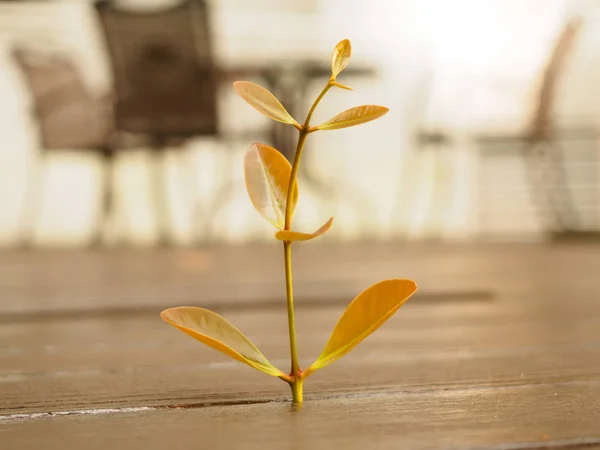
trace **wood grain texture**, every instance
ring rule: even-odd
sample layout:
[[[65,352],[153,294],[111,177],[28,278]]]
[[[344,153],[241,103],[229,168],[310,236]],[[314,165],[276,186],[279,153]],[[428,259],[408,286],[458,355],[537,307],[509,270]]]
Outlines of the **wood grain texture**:
[[[287,396],[287,386],[241,365],[191,339],[155,318],[133,318],[24,324],[3,327],[3,338],[15,343],[0,354],[0,410],[13,412],[30,411],[54,411],[74,408],[163,405],[177,402],[210,403],[237,397],[241,400]],[[559,380],[600,374],[600,319],[580,319],[566,335],[565,320],[541,323],[520,320],[508,325],[485,319],[462,306],[453,311],[449,308],[408,306],[344,359],[310,378],[306,384],[305,391],[336,390],[341,382],[346,392],[368,387],[438,385],[460,383],[507,384]],[[228,318],[242,329],[276,366],[286,371],[289,367],[284,310],[279,313],[249,313],[229,314]],[[299,313],[298,322],[300,354],[304,368],[318,356],[341,310],[324,308],[315,315],[313,311]],[[426,327],[421,326],[427,315],[427,309],[432,317]],[[555,334],[555,326],[563,331]],[[461,310],[465,317],[457,316]]]
[[[491,448],[506,449],[548,448],[577,449],[600,445],[600,381],[590,382],[570,382],[521,387],[487,388],[465,388],[442,390],[387,392],[372,394],[309,396],[303,408],[295,412],[288,402],[213,407],[182,410],[165,410],[80,416],[71,416],[0,423],[0,440],[13,443],[12,449],[60,448],[64,450],[117,448],[174,449],[194,448],[237,449],[377,449]]]
[[[297,254],[298,282],[297,321],[301,365],[305,367],[319,355],[346,303],[369,284],[392,274],[415,278],[424,293],[413,298],[386,324],[340,361],[313,375],[305,382],[306,405],[299,411],[290,412],[289,389],[284,383],[228,359],[163,323],[158,316],[159,308],[187,304],[213,307],[244,332],[278,368],[289,370],[289,351],[280,259],[269,247],[213,249],[198,251],[75,253],[5,253],[0,256],[0,449],[43,448],[189,448],[202,438],[203,448],[391,448],[574,448],[600,448],[600,283],[596,274],[600,264],[600,248],[579,246],[430,246],[401,248],[376,244],[341,248],[329,245],[309,245]]]

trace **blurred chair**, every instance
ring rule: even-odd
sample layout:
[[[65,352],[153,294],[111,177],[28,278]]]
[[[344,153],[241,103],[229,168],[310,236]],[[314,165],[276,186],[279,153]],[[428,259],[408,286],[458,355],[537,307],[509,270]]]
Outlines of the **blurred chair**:
[[[513,133],[494,134],[482,132],[474,134],[474,140],[482,150],[482,156],[498,153],[490,150],[492,146],[517,146],[526,164],[529,189],[547,232],[553,228],[564,231],[573,229],[577,222],[576,212],[570,195],[561,148],[558,141],[559,138],[596,138],[597,130],[595,126],[582,126],[567,128],[558,128],[552,116],[556,90],[561,72],[573,47],[574,40],[582,25],[582,21],[578,16],[567,21],[549,58],[543,74],[540,86],[537,105],[532,118],[524,130],[517,130]],[[454,145],[454,139],[451,133],[438,129],[422,129],[416,135],[417,148],[422,149],[426,146],[445,147]]]
[[[524,160],[530,192],[539,214],[541,223],[546,231],[552,237],[564,234],[572,234],[581,228],[581,221],[572,194],[566,171],[565,152],[559,140],[589,139],[595,146],[598,133],[597,127],[592,124],[584,124],[566,127],[560,127],[553,116],[558,83],[574,47],[575,39],[580,31],[583,23],[581,18],[575,17],[568,20],[558,38],[545,68],[540,85],[537,104],[532,118],[527,128],[520,133],[500,135],[486,134],[482,133],[476,136],[476,142],[485,149],[495,145],[517,145]]]
[[[138,11],[121,8],[116,1],[100,0],[94,4],[106,42],[112,70],[116,95],[115,108],[115,127],[118,132],[147,136],[154,156],[153,167],[154,199],[159,227],[159,239],[164,244],[167,239],[168,206],[162,170],[162,156],[168,147],[181,147],[189,138],[206,137],[225,139],[219,128],[217,97],[220,78],[213,56],[208,11],[204,0],[187,0],[175,5],[151,11]]]
[[[106,164],[102,212],[97,224],[95,244],[101,240],[105,220],[112,214],[112,183],[111,183],[113,152],[111,141],[113,126],[109,98],[94,96],[86,87],[80,74],[74,64],[66,55],[54,54],[22,47],[14,48],[13,56],[31,92],[33,105],[33,115],[39,128],[42,151],[42,165],[49,151],[90,151],[100,153]],[[28,210],[31,206],[28,202],[39,200],[40,191],[31,185],[38,183],[37,168],[33,168],[35,173],[28,187],[24,209]],[[30,236],[23,236],[26,245]]]

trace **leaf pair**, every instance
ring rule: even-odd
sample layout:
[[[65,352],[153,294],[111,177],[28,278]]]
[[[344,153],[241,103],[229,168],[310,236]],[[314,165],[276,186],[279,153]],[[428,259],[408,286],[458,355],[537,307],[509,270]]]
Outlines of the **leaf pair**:
[[[303,373],[303,379],[311,373],[332,363],[349,352],[384,323],[413,295],[418,288],[413,281],[404,279],[392,279],[379,282],[359,294],[349,305],[337,323],[329,340],[321,354]],[[206,309],[194,307],[177,307],[162,311],[160,316],[163,320],[203,343],[241,362],[270,375],[289,380],[289,376],[274,366],[246,336],[222,316]]]
[[[262,114],[276,121],[292,125],[300,130],[305,126],[308,133],[320,130],[332,130],[351,127],[377,119],[388,112],[388,108],[376,105],[364,105],[351,108],[316,126],[309,127],[309,124],[300,125],[288,112],[278,99],[266,89],[254,83],[245,81],[236,81],[232,85],[240,97]],[[329,81],[330,85],[350,90],[350,88],[337,82],[337,76],[348,66],[351,56],[351,48],[350,41],[346,39],[337,44],[333,52],[331,60],[331,70],[332,74]]]
[[[292,125],[299,129],[303,128],[287,111],[275,96],[259,85],[245,81],[238,81],[233,84],[236,92],[248,103],[261,113],[266,116],[276,121]],[[335,130],[354,126],[374,120],[382,116],[390,110],[386,107],[375,105],[363,105],[348,109],[319,125],[309,128],[307,132],[313,132],[319,130]]]
[[[322,227],[312,233],[303,233],[284,229],[285,225],[285,215],[288,191],[292,168],[290,164],[284,156],[274,148],[260,143],[254,143],[246,152],[244,159],[244,171],[246,188],[252,203],[256,209],[262,216],[279,230],[275,235],[278,240],[287,241],[304,241],[316,238],[328,231],[332,223],[332,217]],[[298,190],[297,181],[295,181],[293,195],[291,201],[292,214],[295,209],[298,197]]]

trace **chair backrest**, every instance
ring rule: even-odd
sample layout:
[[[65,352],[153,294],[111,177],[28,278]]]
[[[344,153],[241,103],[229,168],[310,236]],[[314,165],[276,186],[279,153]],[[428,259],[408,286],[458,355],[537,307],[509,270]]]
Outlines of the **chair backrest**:
[[[18,47],[13,50],[13,57],[30,90],[33,103],[33,107],[40,131],[43,150],[66,149],[106,151],[112,128],[112,119],[109,104],[102,104],[102,99],[94,97],[85,85],[82,77],[72,60],[67,55],[26,48]]]
[[[569,20],[563,29],[551,54],[547,64],[542,78],[537,105],[531,126],[531,134],[533,139],[546,139],[551,131],[552,120],[551,116],[554,104],[556,90],[560,74],[565,65],[568,57],[573,48],[573,44],[582,24],[581,18],[576,17]]]
[[[181,3],[165,9],[146,11],[121,10],[112,0],[100,0],[95,6],[104,33],[111,64],[116,94],[115,117],[117,130],[148,135],[159,140],[200,135],[213,135],[217,133],[217,74],[212,52],[207,5],[203,0],[185,0]]]

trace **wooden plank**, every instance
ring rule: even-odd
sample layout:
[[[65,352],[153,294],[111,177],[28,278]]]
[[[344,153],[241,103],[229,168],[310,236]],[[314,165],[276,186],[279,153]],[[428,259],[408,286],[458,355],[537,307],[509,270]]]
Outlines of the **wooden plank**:
[[[571,382],[499,388],[467,388],[323,396],[309,395],[302,409],[294,410],[287,402],[195,408],[179,410],[120,411],[88,411],[86,415],[59,416],[51,418],[0,420],[0,441],[12,450],[43,449],[128,449],[132,448],[157,449],[201,448],[254,449],[374,449],[378,450],[403,448],[420,449],[440,448],[521,449],[552,448],[569,449],[600,448],[600,377],[586,382]]]
[[[277,379],[272,379],[207,348],[152,316],[23,323],[0,327],[2,342],[10,344],[0,352],[0,412],[58,411],[65,409],[96,407],[165,405],[176,403],[216,403],[229,398],[262,399],[288,397],[287,387]],[[502,307],[502,303],[415,306],[409,304],[351,354],[312,378],[305,389],[315,392],[330,392],[341,383],[346,391],[395,386],[414,387],[463,384],[482,385],[505,385],[570,379],[585,379],[600,373],[600,315],[584,318],[574,315],[552,316],[550,309],[544,314],[522,318]],[[227,317],[247,334],[275,364],[287,370],[289,353],[285,311],[231,312]],[[320,352],[342,310],[338,308],[298,309],[299,346],[303,365],[308,365]]]
[[[97,252],[68,252],[4,253],[0,255],[0,319],[10,314],[50,311],[79,311],[113,308],[160,308],[173,303],[196,302],[231,305],[250,304],[258,301],[272,303],[282,300],[284,288],[281,247],[273,244],[238,247],[213,247],[195,250],[164,250]],[[294,251],[294,278],[299,296],[307,299],[350,298],[373,282],[390,277],[405,277],[417,280],[423,292],[493,292],[501,286],[523,289],[553,280],[543,280],[543,272],[563,273],[577,267],[570,275],[574,285],[590,278],[590,272],[598,261],[598,253],[585,248],[495,245],[489,246],[422,246],[391,244],[307,244]]]
[[[303,367],[318,355],[348,300],[372,282],[399,273],[417,280],[425,294],[410,300],[397,315],[346,357],[308,379],[305,384],[306,406],[295,416],[289,410],[289,388],[282,382],[232,361],[161,322],[157,314],[162,307],[188,303],[214,307],[245,332],[278,367],[288,368],[288,336],[278,252],[267,247],[156,252],[2,254],[0,262],[0,449],[6,441],[10,448],[98,448],[102,447],[189,448],[191,443],[214,448],[307,448],[591,448],[600,445],[600,388],[600,284],[597,279],[600,248],[579,246],[408,247],[368,245],[351,247],[307,246],[297,253],[297,326]],[[181,436],[182,443],[174,445],[169,436]]]

